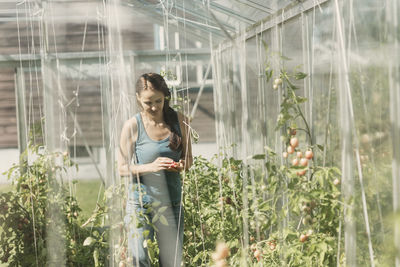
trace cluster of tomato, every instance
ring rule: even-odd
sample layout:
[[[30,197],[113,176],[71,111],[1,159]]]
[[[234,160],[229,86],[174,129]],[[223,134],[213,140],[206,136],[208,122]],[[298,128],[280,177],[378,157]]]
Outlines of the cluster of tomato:
[[[133,259],[132,257],[128,257],[127,245],[125,244],[124,243],[124,239],[122,236],[119,241],[119,244],[115,245],[115,248],[117,252],[119,255],[119,259],[120,261],[118,267],[122,267],[131,266],[132,263],[133,265]]]
[[[313,211],[313,210],[316,206],[316,202],[313,200],[311,201],[303,201],[302,204],[301,210],[303,213],[302,223],[305,225],[309,225],[315,222],[316,221],[315,217],[314,220],[311,215]],[[311,229],[309,229],[306,234],[301,234],[300,237],[300,242],[304,242],[313,234],[313,230]]]
[[[296,157],[292,159],[292,165],[295,166],[299,166],[299,165],[304,167],[308,166],[308,162],[313,158],[313,153],[310,149],[305,151],[304,153],[297,148],[299,145],[299,141],[297,137],[295,136],[296,134],[296,130],[294,129],[290,129],[291,139],[290,137],[289,145],[286,150],[282,155],[284,158],[288,158],[289,154],[294,154],[296,151]],[[308,169],[302,169],[304,170],[300,170],[295,173],[299,176],[304,176],[307,170]]]
[[[283,82],[281,78],[277,78],[274,80],[273,89],[276,90],[278,89],[280,85],[282,85]]]
[[[228,266],[226,260],[226,259],[229,255],[230,251],[229,248],[226,243],[222,242],[219,242],[216,247],[216,251],[212,254],[212,259],[214,260],[215,264],[214,266],[217,267],[226,267]]]
[[[250,248],[253,252],[253,256],[258,260],[256,261],[260,261],[262,253],[260,252],[262,251],[257,248],[257,244],[255,243],[253,243],[250,247]],[[250,237],[250,242],[254,242],[254,237]]]
[[[299,239],[301,243],[302,242],[303,243],[307,241],[309,237],[313,234],[313,230],[311,229],[309,229],[306,234],[301,234]]]
[[[258,260],[256,261],[260,261],[262,256],[262,251],[259,249],[258,248],[256,243],[253,243],[250,247],[250,248],[253,252],[253,256]],[[274,251],[276,248],[276,240],[270,240],[272,241],[268,241],[267,243],[271,251]],[[254,242],[254,237],[250,237],[250,242]]]

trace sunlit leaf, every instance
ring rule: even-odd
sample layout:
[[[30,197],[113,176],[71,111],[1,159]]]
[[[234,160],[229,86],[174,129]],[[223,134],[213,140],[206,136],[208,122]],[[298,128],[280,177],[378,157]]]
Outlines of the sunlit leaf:
[[[164,225],[168,226],[168,222],[165,216],[163,215],[161,215],[160,218],[160,222]]]
[[[88,246],[92,245],[95,241],[95,239],[91,237],[88,237],[84,240],[83,245],[84,246]]]

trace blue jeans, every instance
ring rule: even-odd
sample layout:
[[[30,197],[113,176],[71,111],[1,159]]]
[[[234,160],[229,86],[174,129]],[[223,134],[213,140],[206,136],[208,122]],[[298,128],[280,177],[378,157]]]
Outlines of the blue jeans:
[[[181,202],[163,203],[156,207],[152,207],[153,202],[145,202],[139,203],[137,199],[133,198],[131,193],[129,195],[126,210],[125,223],[128,228],[128,254],[133,260],[133,266],[147,267],[151,266],[149,257],[147,247],[144,247],[144,241],[148,239],[154,242],[154,236],[156,236],[159,248],[159,257],[160,267],[174,267],[181,266],[182,256],[183,234],[183,210]],[[148,223],[152,222],[155,216],[159,218],[153,223],[157,230]],[[166,219],[167,225],[165,225],[164,219],[160,219],[161,215]],[[162,212],[158,212],[160,208]]]

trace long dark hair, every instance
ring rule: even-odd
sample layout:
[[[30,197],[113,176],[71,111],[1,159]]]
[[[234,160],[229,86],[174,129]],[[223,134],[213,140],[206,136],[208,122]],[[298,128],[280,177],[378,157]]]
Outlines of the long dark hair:
[[[170,127],[171,133],[169,137],[169,141],[170,141],[168,146],[173,150],[178,151],[182,149],[182,144],[181,135],[175,125],[179,125],[177,112],[169,106],[169,102],[171,98],[171,94],[167,85],[163,77],[156,73],[146,73],[141,75],[136,84],[136,91],[139,95],[144,90],[148,89],[148,82],[151,83],[152,88],[163,93],[164,95],[164,99],[163,116],[165,123]]]

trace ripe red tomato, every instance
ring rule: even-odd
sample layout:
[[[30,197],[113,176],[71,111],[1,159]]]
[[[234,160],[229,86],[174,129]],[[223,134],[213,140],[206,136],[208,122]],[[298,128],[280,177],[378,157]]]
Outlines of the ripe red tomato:
[[[254,257],[258,260],[256,261],[260,261],[261,255],[261,253],[258,249],[254,251]]]
[[[288,156],[288,152],[283,152],[282,154],[283,158],[287,158]]]
[[[307,166],[308,164],[308,159],[306,158],[301,158],[300,163],[301,166]]]
[[[222,243],[218,243],[216,248],[217,258],[220,259],[224,259],[229,256],[229,248],[226,244],[221,242]]]
[[[299,162],[298,158],[294,158],[292,161],[292,165],[294,166],[298,166]]]
[[[310,160],[311,159],[313,158],[313,152],[311,150],[307,150],[305,153],[305,157]]]
[[[305,174],[307,170],[299,170],[301,171],[297,171],[296,173],[298,176],[302,176],[305,175]]]
[[[302,158],[303,156],[301,151],[298,151],[296,154],[296,155],[298,158]]]
[[[289,154],[293,154],[294,152],[294,148],[292,146],[288,146],[287,149],[287,153]]]
[[[303,242],[307,241],[308,237],[307,235],[301,234],[300,238],[300,242],[305,243]]]
[[[290,145],[294,148],[296,148],[298,146],[299,142],[297,138],[298,137],[292,137],[290,140]]]

